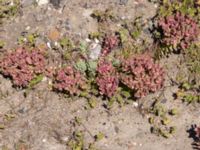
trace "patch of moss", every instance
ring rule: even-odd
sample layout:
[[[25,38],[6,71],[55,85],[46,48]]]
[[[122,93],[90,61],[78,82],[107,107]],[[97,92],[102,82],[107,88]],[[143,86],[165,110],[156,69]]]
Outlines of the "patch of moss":
[[[197,5],[195,1],[196,0],[182,0],[181,2],[179,1],[163,0],[159,10],[158,13],[159,16],[162,17],[168,16],[173,14],[173,13],[178,11],[184,14],[188,15],[192,17],[199,17],[199,13],[200,9]]]
[[[92,17],[97,19],[98,22],[102,22],[110,20],[113,20],[115,17],[112,11],[110,10],[112,9],[106,9],[105,11],[95,10],[91,15]]]
[[[16,15],[19,11],[20,7],[20,0],[0,0],[0,24],[4,23],[3,22],[4,17],[5,18],[9,18]]]
[[[36,45],[36,41],[39,36],[39,34],[37,33],[31,33],[29,34],[23,35],[18,38],[18,44],[21,45],[27,45],[31,47],[35,47]]]
[[[0,49],[4,47],[5,46],[5,42],[0,40]]]
[[[160,103],[158,99],[153,103],[153,104],[151,109],[149,111],[151,114],[148,120],[151,125],[151,132],[159,136],[161,136],[165,138],[169,138],[171,135],[175,133],[175,127],[171,126],[172,122],[172,116],[177,114],[177,109],[171,109],[169,110],[165,108],[163,104]]]

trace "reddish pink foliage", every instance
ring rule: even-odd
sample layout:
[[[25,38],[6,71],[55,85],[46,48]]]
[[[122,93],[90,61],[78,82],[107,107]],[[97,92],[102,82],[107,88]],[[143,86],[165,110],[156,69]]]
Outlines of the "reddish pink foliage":
[[[105,60],[100,60],[99,64],[98,65],[97,71],[98,75],[96,81],[100,91],[100,94],[104,95],[108,97],[112,97],[115,93],[118,87],[119,81],[118,76],[115,69],[112,65],[112,63]]]
[[[194,130],[195,132],[195,137],[200,140],[200,127],[199,126],[195,126]]]
[[[55,78],[54,88],[58,90],[64,92],[62,91],[70,92],[68,93],[72,95],[75,94],[79,94],[80,90],[83,89],[84,86],[86,82],[85,83],[85,79],[80,72],[76,71],[73,67],[69,66],[64,68],[63,68],[58,71]]]
[[[119,42],[119,40],[117,36],[107,36],[104,40],[103,44],[102,55],[104,56],[111,52],[111,50],[117,46],[118,46]]]
[[[198,25],[193,19],[188,16],[184,15],[179,12],[178,12],[174,15],[170,16],[160,19],[158,24],[162,32],[161,43],[165,44],[168,46],[172,46],[176,49],[184,49],[188,48],[189,45],[197,39],[199,33],[199,29]]]
[[[11,77],[13,80],[14,85],[22,87],[26,87],[31,80],[37,75],[43,73],[45,69],[45,59],[43,55],[37,50],[27,50],[23,48],[19,48],[14,52],[7,54],[0,62],[1,73],[6,76]]]
[[[149,56],[145,54],[141,55],[139,55],[122,61],[122,72],[120,75],[121,82],[125,85],[131,89],[133,89],[135,93],[134,94],[135,97],[140,98],[145,96],[151,92],[154,92],[158,90],[163,86],[164,78],[164,72],[162,68],[157,64],[154,63],[152,58]]]

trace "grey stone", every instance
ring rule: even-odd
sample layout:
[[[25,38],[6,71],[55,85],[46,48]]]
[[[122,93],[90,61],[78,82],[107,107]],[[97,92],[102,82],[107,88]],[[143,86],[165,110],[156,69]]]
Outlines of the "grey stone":
[[[95,60],[97,60],[99,57],[101,53],[101,45],[96,43],[92,43],[90,46],[89,50],[90,52],[90,56],[89,54],[90,59]]]
[[[39,6],[48,4],[49,2],[49,0],[36,0],[36,1]]]
[[[22,0],[21,5],[22,3],[22,7],[27,7],[31,5],[36,1],[34,0]]]
[[[128,1],[129,0],[119,0],[119,4],[122,5],[126,5]]]
[[[60,4],[61,0],[50,0],[50,2],[55,8],[59,8],[60,6]]]

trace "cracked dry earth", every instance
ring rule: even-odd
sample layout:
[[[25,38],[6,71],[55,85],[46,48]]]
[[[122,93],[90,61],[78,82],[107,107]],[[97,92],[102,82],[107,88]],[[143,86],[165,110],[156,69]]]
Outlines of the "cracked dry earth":
[[[0,130],[0,149],[6,146],[10,150],[16,149],[16,146],[23,143],[28,150],[66,150],[70,149],[66,144],[71,137],[73,131],[80,130],[84,131],[84,141],[86,145],[94,141],[93,136],[101,132],[105,135],[105,138],[94,144],[96,148],[102,150],[191,150],[192,139],[187,137],[190,135],[186,132],[192,123],[199,123],[195,122],[200,114],[199,109],[194,105],[187,106],[179,100],[174,100],[173,94],[178,90],[177,87],[170,84],[170,79],[167,79],[163,90],[148,96],[145,98],[120,108],[116,105],[110,111],[103,107],[104,100],[99,99],[96,109],[85,109],[87,102],[85,99],[75,99],[68,98],[51,91],[48,87],[48,80],[44,80],[31,90],[13,88],[10,80],[0,76],[0,122],[5,122],[5,129]],[[71,36],[75,39],[86,39],[89,33],[97,30],[97,22],[89,15],[95,10],[104,10],[111,7],[114,13],[123,18],[134,19],[136,16],[141,15],[148,20],[154,17],[157,8],[155,4],[150,3],[145,0],[128,0],[125,4],[121,4],[121,0],[61,0],[59,8],[54,8],[51,3],[39,6],[35,6],[27,3],[23,6],[20,14],[2,25],[0,31],[0,38],[6,41],[6,49],[11,49],[17,46],[17,38],[24,32],[37,32],[44,36],[53,28],[58,28],[61,34]],[[159,96],[164,99],[163,104],[168,108],[176,107],[180,113],[176,116],[172,117],[172,124],[177,127],[176,133],[171,137],[167,139],[150,133],[151,126],[148,122],[149,114],[139,108],[148,108],[153,102],[154,97]],[[176,74],[176,64],[178,60],[175,56],[165,59],[162,63],[166,65],[169,70],[169,78],[173,78]],[[77,116],[83,121],[80,126],[73,126],[73,119]],[[47,42],[49,40],[44,38],[43,41]]]

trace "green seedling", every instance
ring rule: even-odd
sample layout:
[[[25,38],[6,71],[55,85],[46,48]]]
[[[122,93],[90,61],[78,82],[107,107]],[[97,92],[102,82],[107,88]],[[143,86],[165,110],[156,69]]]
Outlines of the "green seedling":
[[[89,98],[88,103],[90,108],[95,108],[97,105],[97,100],[94,98],[90,99]]]
[[[99,141],[103,139],[105,136],[102,132],[99,132],[98,134],[94,136],[95,140],[95,141]]]
[[[152,124],[154,123],[154,118],[152,117],[149,118],[149,123]]]
[[[5,42],[0,40],[0,49],[1,49],[5,46]]]
[[[161,136],[165,138],[169,138],[170,134],[169,136],[169,133],[165,131],[158,127],[152,127],[151,129],[151,133],[155,134],[159,136]]]
[[[118,31],[118,32],[120,39],[122,46],[123,44],[123,43],[127,41],[129,36],[129,31],[126,29],[123,28]]]
[[[89,34],[89,38],[94,40],[95,39],[100,39],[102,36],[103,35],[99,32],[94,32]]]
[[[75,64],[75,68],[81,72],[84,73],[87,71],[87,65],[85,61],[84,60],[80,60]]]
[[[107,103],[107,107],[108,109],[112,108],[112,107],[114,103],[115,101],[116,103],[116,99],[117,98],[113,97],[109,99]]]
[[[178,114],[178,110],[174,108],[175,109],[171,109],[169,112],[170,115],[174,115],[173,116]]]
[[[0,125],[0,130],[1,130],[5,129],[5,125],[1,124]]]
[[[90,143],[88,149],[89,150],[97,150],[95,147],[94,143]]]
[[[82,122],[81,118],[80,118],[76,116],[75,118],[75,122],[77,125],[81,125],[82,123]]]
[[[163,136],[165,138],[169,138],[170,137],[169,133],[160,129],[160,131],[159,131],[161,136]]]
[[[102,11],[96,10],[94,11],[91,16],[94,18],[96,18],[98,22],[102,22],[110,20],[113,20],[115,17],[111,10],[109,9],[104,10],[106,11]]]
[[[169,133],[172,134],[174,134],[176,131],[176,127],[170,127]]]
[[[160,105],[159,105],[155,107],[154,110],[155,115],[160,116],[162,117],[166,115],[166,111],[164,107]]]
[[[84,148],[84,143],[83,139],[84,141],[84,136],[82,132],[83,131],[75,131],[73,134],[73,135],[72,139],[66,144],[73,150],[83,150]]]
[[[186,82],[182,84],[181,88],[183,88],[185,90],[190,90],[192,87],[190,83],[186,83]]]
[[[62,38],[59,42],[61,46],[63,49],[72,50],[74,48],[74,44],[73,43],[69,38],[65,37],[66,38]]]
[[[166,117],[162,119],[161,122],[163,125],[167,125],[171,122],[169,118]]]
[[[33,79],[31,80],[28,86],[28,88],[33,88],[34,86],[42,81],[44,76],[43,75],[39,75],[37,76]]]
[[[14,114],[8,113],[9,114],[5,114],[5,119],[8,121],[10,121],[16,117]]]
[[[116,101],[118,102],[120,106],[123,106],[125,101],[124,100],[123,98],[119,93],[116,97]]]

